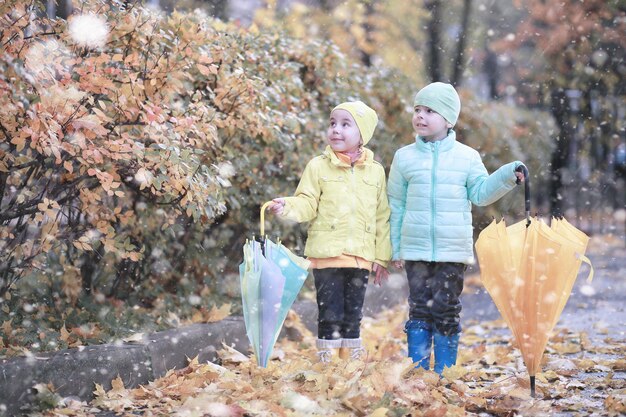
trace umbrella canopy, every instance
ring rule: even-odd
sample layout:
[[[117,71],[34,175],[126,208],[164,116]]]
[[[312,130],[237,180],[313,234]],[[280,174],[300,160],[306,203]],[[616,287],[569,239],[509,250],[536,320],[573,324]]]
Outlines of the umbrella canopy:
[[[552,219],[551,228],[540,219],[529,219],[529,190],[526,182],[527,220],[512,225],[507,227],[504,220],[498,222],[494,221],[482,231],[476,243],[476,251],[481,270],[481,280],[513,334],[531,378],[531,392],[534,397],[534,383],[550,333],[556,324],[571,293],[572,288],[582,262],[591,263],[584,255],[589,238],[564,219]],[[589,281],[593,276],[593,268],[590,268]]]
[[[244,320],[247,334],[254,351],[258,366],[266,367],[273,348],[288,312],[296,298],[308,274],[309,261],[294,254],[287,248],[264,237],[264,212],[269,203],[265,203],[261,210],[261,241],[253,240],[247,241],[243,249],[243,261],[239,268]]]

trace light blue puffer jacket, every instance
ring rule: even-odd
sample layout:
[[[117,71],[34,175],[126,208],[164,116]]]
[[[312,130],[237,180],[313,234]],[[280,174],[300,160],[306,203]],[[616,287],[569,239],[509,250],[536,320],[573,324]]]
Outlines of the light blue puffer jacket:
[[[388,181],[388,193],[391,212],[390,222],[393,260],[402,260],[474,263],[471,203],[482,206],[495,202],[513,188],[516,180],[514,170],[521,162],[517,161],[504,165],[489,176],[478,151],[456,141],[456,133],[452,129],[446,138],[435,142],[425,142],[418,136],[415,143],[400,148],[394,156]]]

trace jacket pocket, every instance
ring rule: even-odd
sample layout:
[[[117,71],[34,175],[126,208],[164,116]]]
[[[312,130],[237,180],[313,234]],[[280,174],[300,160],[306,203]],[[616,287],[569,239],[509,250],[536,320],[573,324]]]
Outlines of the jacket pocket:
[[[309,233],[314,232],[312,233],[321,232],[331,232],[335,230],[336,230],[336,225],[333,223],[327,221],[316,219],[316,220],[312,222],[310,226],[308,231]]]
[[[380,180],[376,178],[371,178],[367,176],[366,176],[362,178],[362,180],[367,186],[372,187],[378,190],[380,189],[381,185]]]
[[[332,199],[341,199],[342,196],[345,196],[346,191],[347,179],[345,176],[322,176],[320,179],[321,193],[322,191],[321,199],[325,200]]]
[[[323,182],[321,183],[326,183],[330,184],[337,183],[345,182],[346,180],[345,176],[341,175],[337,175],[339,176],[323,176],[319,179]]]
[[[381,191],[381,184],[379,179],[366,176],[362,178],[362,184],[359,188],[359,199],[365,204],[367,208],[371,207],[375,207],[379,195]]]
[[[375,258],[376,236],[376,223],[371,223],[369,222],[364,225],[363,242],[363,256],[366,258],[373,259]]]
[[[318,212],[327,214],[336,213],[339,211],[340,204],[344,201],[347,191],[347,178],[342,175],[335,175],[333,176],[324,176],[320,177],[320,182],[321,194],[319,203]]]

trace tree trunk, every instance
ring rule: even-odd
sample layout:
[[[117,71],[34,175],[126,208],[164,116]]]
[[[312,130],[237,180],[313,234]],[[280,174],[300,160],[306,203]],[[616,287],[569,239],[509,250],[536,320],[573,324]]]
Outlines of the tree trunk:
[[[228,16],[227,17],[227,12],[228,0],[205,0],[208,4],[208,10],[210,15],[214,17],[222,20],[226,20]]]
[[[319,2],[319,6],[321,10],[328,12],[329,12],[332,10],[331,1],[329,0],[320,0]]]
[[[441,19],[441,0],[428,0],[424,3],[426,9],[430,12],[431,18],[428,24],[429,42],[429,61],[427,65],[427,70],[432,82],[440,81],[444,78],[441,70],[440,45],[441,41],[440,37]]]
[[[569,101],[565,91],[560,88],[553,90],[551,94],[551,111],[560,130],[559,135],[556,139],[557,145],[552,155],[551,168],[552,172],[550,186],[550,211],[553,216],[559,216],[563,214],[563,208],[561,195],[562,181],[562,169],[566,166],[569,159],[570,143],[570,132],[568,119],[569,107]]]
[[[53,19],[57,17],[64,19],[66,19],[72,14],[73,8],[72,0],[43,0],[43,2],[46,6],[46,13],[48,18]]]
[[[465,66],[465,59],[466,39],[469,35],[469,20],[472,4],[472,0],[464,0],[461,28],[457,42],[457,48],[453,71],[452,83],[456,88],[461,84],[463,73]]]
[[[15,258],[11,257],[6,261],[6,265],[0,264],[0,299],[4,299],[6,294],[9,290],[14,282],[16,281],[15,276],[14,268],[13,267]]]
[[[145,261],[145,258],[139,261],[134,261],[128,258],[124,258],[116,266],[116,275],[110,291],[109,296],[125,300],[131,295],[134,290],[135,285],[140,282],[143,277],[141,268]],[[130,243],[136,247],[140,246],[138,240],[131,236]]]
[[[110,291],[109,296],[119,299],[126,300],[131,294],[136,283],[140,281],[139,263],[126,258],[122,260],[117,264],[116,271],[116,275]]]
[[[82,263],[80,267],[81,280],[82,284],[82,289],[86,295],[91,295],[93,288],[93,278],[97,270],[97,267],[101,259],[101,258],[96,251],[91,251],[89,252],[84,252],[82,256]]]
[[[373,44],[372,34],[373,28],[372,24],[371,24],[374,13],[374,1],[370,1],[365,4],[366,10],[365,21],[363,25],[363,28],[365,32],[365,38],[366,46],[368,47]],[[369,51],[361,49],[361,61],[365,66],[370,67],[372,63],[371,60],[371,55]]]
[[[499,80],[499,72],[497,56],[489,46],[485,46],[485,59],[483,65],[483,70],[487,79],[488,90],[489,92],[489,97],[494,100],[500,99],[499,98],[497,87]]]
[[[57,16],[63,19],[67,19],[72,13],[73,11],[73,7],[72,0],[58,0]]]
[[[46,7],[46,14],[48,18],[52,19],[56,17],[56,11],[57,9],[56,0],[47,0],[45,1]]]

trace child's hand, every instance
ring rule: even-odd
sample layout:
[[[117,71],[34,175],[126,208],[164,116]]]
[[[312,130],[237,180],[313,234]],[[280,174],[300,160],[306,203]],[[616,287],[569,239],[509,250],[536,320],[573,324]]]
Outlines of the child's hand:
[[[388,270],[384,267],[379,264],[375,263],[374,263],[372,268],[374,273],[375,273],[374,284],[381,286],[382,282],[388,280],[389,274]]]
[[[285,203],[285,199],[283,198],[276,198],[272,200],[273,205],[272,203],[268,208],[269,210],[275,214],[282,215],[282,214],[284,210]]]
[[[516,180],[516,184],[518,184],[518,185],[524,182],[525,178],[524,171],[526,168],[524,165],[521,165],[517,166],[514,172],[515,175],[517,179]]]
[[[394,268],[399,270],[403,269],[403,261],[401,260],[395,260],[391,262]]]

